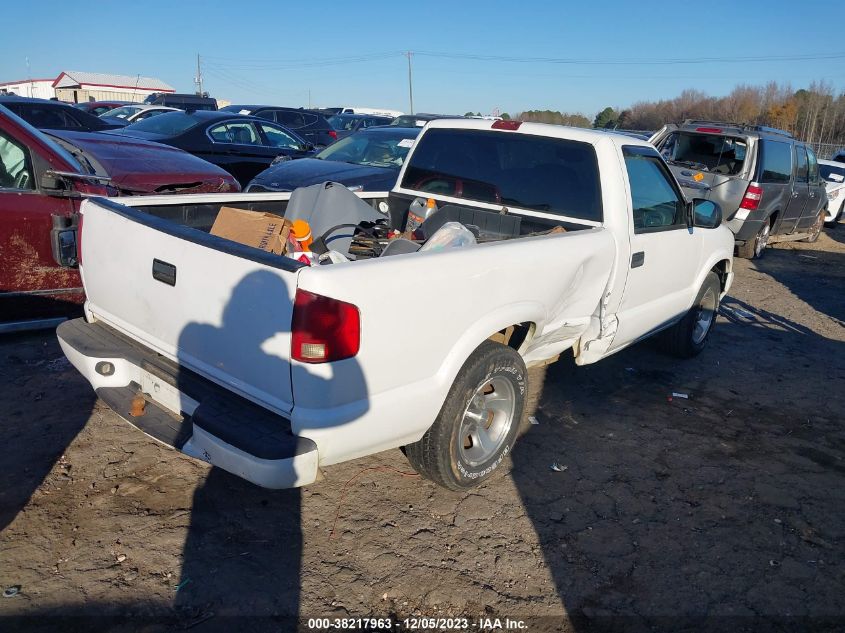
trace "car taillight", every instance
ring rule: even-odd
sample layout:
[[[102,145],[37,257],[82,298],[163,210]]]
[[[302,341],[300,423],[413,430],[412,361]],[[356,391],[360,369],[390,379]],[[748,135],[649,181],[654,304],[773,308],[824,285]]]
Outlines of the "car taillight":
[[[334,130],[329,130],[328,135],[332,138],[336,140],[337,140],[338,136],[336,131]]]
[[[302,290],[297,290],[293,309],[291,355],[292,359],[306,363],[320,363],[336,361],[353,357],[358,353],[360,345],[360,315],[357,307],[348,303]]]
[[[710,133],[720,133],[723,131],[721,128],[707,127],[700,127],[695,129],[697,132]]]
[[[762,199],[763,190],[758,183],[752,182],[748,186],[746,191],[740,204],[740,208],[750,210],[757,210]]]
[[[76,232],[77,265],[82,267],[82,236],[83,222],[84,216],[80,213],[78,217]]]

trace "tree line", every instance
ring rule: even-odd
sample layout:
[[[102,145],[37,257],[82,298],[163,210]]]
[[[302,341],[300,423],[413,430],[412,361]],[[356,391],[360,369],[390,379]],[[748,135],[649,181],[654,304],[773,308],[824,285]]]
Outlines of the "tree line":
[[[836,93],[831,84],[821,81],[811,83],[808,88],[795,91],[789,86],[771,82],[764,86],[738,85],[726,96],[714,97],[696,89],[687,89],[673,99],[638,102],[626,109],[606,107],[591,120],[583,114],[544,110],[531,110],[514,115],[520,120],[583,127],[612,128],[636,130],[655,130],[667,123],[678,122],[688,119],[704,119],[770,126],[786,130],[802,140],[819,143],[845,144],[845,93]]]

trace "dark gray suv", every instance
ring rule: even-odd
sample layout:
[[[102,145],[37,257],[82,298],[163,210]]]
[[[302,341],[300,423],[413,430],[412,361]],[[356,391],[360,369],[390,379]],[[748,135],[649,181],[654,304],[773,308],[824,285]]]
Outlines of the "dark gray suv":
[[[722,207],[727,226],[735,233],[738,256],[748,258],[760,257],[768,243],[797,240],[816,241],[822,229],[827,199],[823,182],[820,178],[817,160],[813,150],[786,132],[767,127],[708,121],[688,120],[683,123],[666,125],[650,139],[667,161],[689,198],[709,198]]]

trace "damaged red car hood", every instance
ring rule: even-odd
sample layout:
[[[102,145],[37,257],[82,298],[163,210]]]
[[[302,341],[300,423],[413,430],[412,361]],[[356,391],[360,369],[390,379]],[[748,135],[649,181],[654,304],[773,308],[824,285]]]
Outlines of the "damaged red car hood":
[[[90,160],[95,161],[111,180],[111,184],[125,195],[138,195],[164,193],[235,192],[241,190],[238,182],[226,171],[206,161],[177,148],[149,141],[104,133],[92,132],[50,131],[50,135],[75,147]]]

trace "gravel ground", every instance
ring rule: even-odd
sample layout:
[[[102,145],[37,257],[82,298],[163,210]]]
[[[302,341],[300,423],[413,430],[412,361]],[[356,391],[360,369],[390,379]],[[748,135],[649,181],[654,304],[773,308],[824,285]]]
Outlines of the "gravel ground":
[[[842,630],[845,626],[845,433],[841,424],[845,413],[845,226],[823,235],[818,243],[774,246],[757,262],[736,260],[736,279],[706,352],[690,362],[667,358],[646,342],[590,367],[577,368],[568,359],[549,367],[536,421],[516,446],[513,471],[463,495],[446,491],[414,476],[399,450],[328,468],[323,481],[300,490],[269,492],[191,460],[147,438],[110,412],[63,357],[52,333],[0,337],[0,460],[6,473],[0,496],[0,588],[20,586],[18,595],[0,600],[0,627],[70,630],[294,630],[289,617],[470,617],[470,629],[485,628],[479,618],[523,619],[528,630]]]

